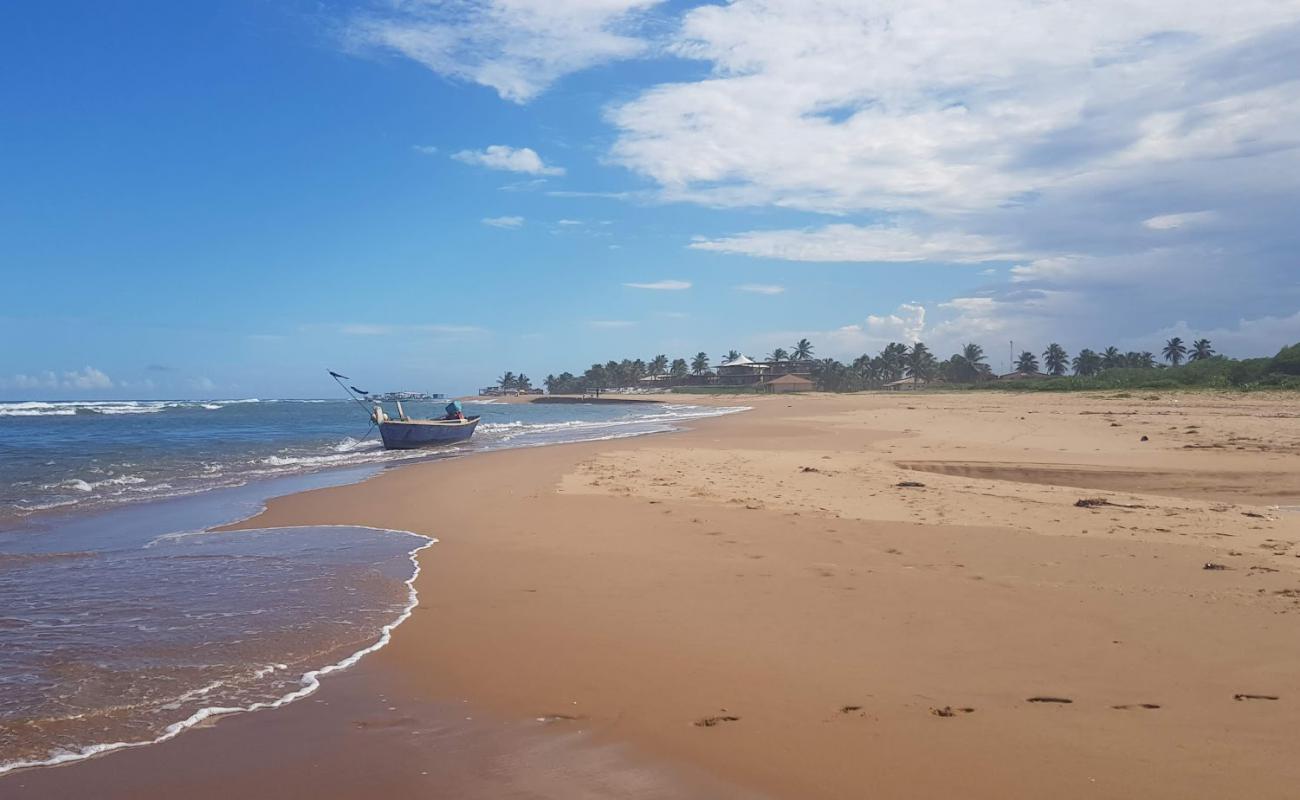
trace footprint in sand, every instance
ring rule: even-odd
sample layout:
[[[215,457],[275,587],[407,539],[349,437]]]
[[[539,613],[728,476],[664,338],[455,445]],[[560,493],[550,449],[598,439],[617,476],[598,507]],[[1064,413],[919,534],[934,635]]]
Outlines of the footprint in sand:
[[[1279,699],[1279,696],[1258,694],[1239,693],[1234,695],[1234,701],[1255,700],[1268,700],[1275,701]]]
[[[1073,699],[1051,696],[1035,696],[1027,699],[1027,702],[1034,703],[1044,703],[1067,704],[1073,703]]]
[[[954,708],[950,706],[945,706],[941,708],[930,708],[930,713],[935,716],[942,717],[954,717],[960,714],[968,714],[973,713],[976,709],[969,707],[964,707]]]

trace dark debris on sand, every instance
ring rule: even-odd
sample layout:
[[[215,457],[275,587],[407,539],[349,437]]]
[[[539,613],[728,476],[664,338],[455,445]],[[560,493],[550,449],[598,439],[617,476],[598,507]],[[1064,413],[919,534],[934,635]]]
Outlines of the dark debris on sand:
[[[697,727],[714,727],[723,723],[739,721],[741,717],[732,715],[720,715],[705,717],[695,721],[693,725]]]

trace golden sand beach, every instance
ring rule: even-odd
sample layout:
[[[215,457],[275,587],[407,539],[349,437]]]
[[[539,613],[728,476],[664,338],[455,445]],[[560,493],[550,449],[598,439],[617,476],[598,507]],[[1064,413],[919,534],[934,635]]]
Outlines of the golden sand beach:
[[[420,604],[389,646],[326,683],[318,695],[282,710],[237,716],[158,745],[8,778],[9,797],[260,797],[1293,798],[1300,783],[1300,511],[1300,443],[1300,413],[1290,396],[1182,393],[1062,395],[968,392],[746,397],[747,413],[697,422],[678,434],[491,453],[394,469],[364,483],[283,497],[245,525],[358,524],[412,530],[441,540],[421,554]]]

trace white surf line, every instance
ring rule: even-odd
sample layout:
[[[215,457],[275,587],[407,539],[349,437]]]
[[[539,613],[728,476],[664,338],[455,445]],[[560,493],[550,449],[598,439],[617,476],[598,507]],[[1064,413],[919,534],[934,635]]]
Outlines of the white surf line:
[[[315,693],[321,686],[320,677],[349,668],[359,662],[364,656],[382,649],[391,641],[393,631],[410,617],[418,603],[418,594],[415,583],[421,572],[418,553],[438,542],[436,538],[408,531],[360,525],[312,525],[308,526],[284,526],[262,530],[285,530],[297,528],[356,528],[382,532],[406,534],[426,541],[407,553],[413,567],[411,577],[405,582],[408,588],[408,603],[395,620],[381,628],[380,636],[375,642],[339,661],[321,668],[304,673],[300,679],[300,688],[273,701],[260,702],[241,707],[204,707],[184,720],[168,725],[162,734],[151,740],[128,742],[118,742],[90,745],[75,752],[67,752],[45,759],[0,763],[0,775],[23,769],[64,764],[83,760],[110,752],[162,743],[176,737],[186,730],[209,718],[279,708]]]

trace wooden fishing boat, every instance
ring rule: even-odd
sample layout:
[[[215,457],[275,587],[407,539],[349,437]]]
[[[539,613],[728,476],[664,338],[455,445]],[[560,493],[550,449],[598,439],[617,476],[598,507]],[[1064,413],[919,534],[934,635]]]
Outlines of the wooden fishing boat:
[[[467,440],[471,437],[480,419],[477,415],[454,419],[411,419],[403,416],[397,419],[389,418],[382,408],[376,407],[374,417],[385,448],[403,450],[450,444]]]
[[[435,396],[421,393],[402,392],[380,395],[363,390],[343,382],[351,379],[329,369],[329,374],[339,385],[351,400],[367,411],[373,424],[378,427],[385,449],[405,450],[452,444],[470,439],[479,421],[479,416],[464,416],[460,402],[454,400],[446,406],[447,417],[435,419],[410,419],[402,408],[401,399],[425,400]],[[397,418],[389,417],[380,402],[391,398],[396,404]]]

